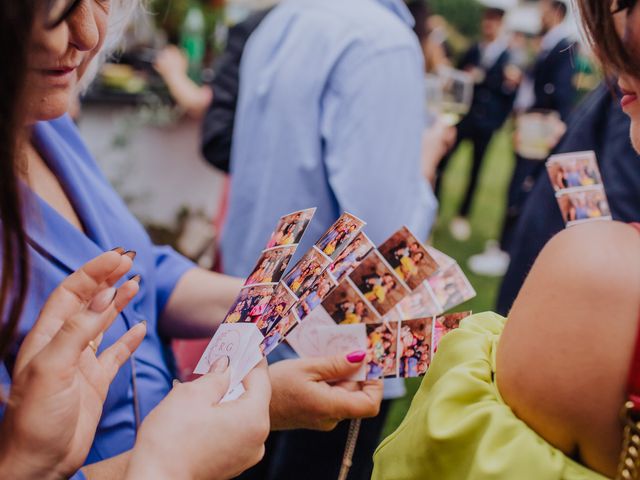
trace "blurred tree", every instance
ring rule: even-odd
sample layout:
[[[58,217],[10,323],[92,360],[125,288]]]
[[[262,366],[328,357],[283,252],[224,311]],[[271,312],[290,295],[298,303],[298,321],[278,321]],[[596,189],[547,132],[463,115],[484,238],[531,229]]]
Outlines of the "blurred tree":
[[[476,0],[428,0],[428,4],[433,13],[443,16],[455,29],[467,37],[476,38],[480,30],[480,23],[482,7]]]
[[[206,24],[207,38],[211,39],[217,23],[223,19],[224,0],[150,0],[149,5],[149,10],[152,14],[155,20],[157,26],[166,32],[171,43],[177,43],[180,29],[189,6],[191,2],[199,3],[205,17]]]

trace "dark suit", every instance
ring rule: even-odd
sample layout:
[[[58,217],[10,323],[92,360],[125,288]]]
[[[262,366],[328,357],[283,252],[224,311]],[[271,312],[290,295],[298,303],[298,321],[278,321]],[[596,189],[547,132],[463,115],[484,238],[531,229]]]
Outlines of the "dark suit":
[[[541,52],[538,56],[530,74],[533,78],[535,99],[531,108],[557,111],[560,115],[561,119],[566,123],[573,107],[576,96],[576,90],[573,82],[573,78],[576,71],[575,62],[575,48],[573,43],[567,39],[563,39],[548,52]],[[509,250],[509,246],[512,239],[514,226],[521,213],[524,204],[543,167],[539,160],[532,160],[516,155],[516,163],[508,191],[508,203],[501,241],[502,250]]]
[[[469,212],[471,204],[477,185],[480,171],[485,153],[494,132],[500,128],[511,111],[516,91],[505,86],[504,70],[510,61],[510,54],[508,50],[503,51],[496,60],[488,69],[481,66],[482,54],[479,44],[476,44],[469,49],[460,62],[458,66],[461,70],[480,68],[484,70],[485,76],[482,82],[475,84],[472,103],[469,112],[458,125],[456,142],[450,153],[443,159],[438,168],[438,178],[436,184],[436,195],[440,193],[442,174],[445,170],[451,156],[463,140],[470,139],[473,145],[473,161],[469,184],[463,201],[460,208],[460,215],[467,216]]]
[[[607,86],[603,84],[587,96],[569,119],[567,132],[554,153],[590,150],[595,150],[613,218],[627,222],[640,220],[640,159],[632,147],[629,138],[630,121],[621,110],[618,99],[613,97]],[[512,260],[501,287],[496,309],[501,314],[507,313],[516,297],[529,270],[542,249],[552,236],[565,228],[548,175],[544,169],[523,208],[522,214],[516,226],[510,253]]]
[[[204,157],[211,165],[225,173],[229,172],[231,146],[236,107],[239,89],[239,75],[241,58],[248,38],[272,9],[266,9],[254,13],[245,20],[230,28],[227,41],[227,46],[217,62],[215,68],[216,74],[211,85],[213,92],[213,100],[205,117],[202,124],[202,141],[201,150]]]

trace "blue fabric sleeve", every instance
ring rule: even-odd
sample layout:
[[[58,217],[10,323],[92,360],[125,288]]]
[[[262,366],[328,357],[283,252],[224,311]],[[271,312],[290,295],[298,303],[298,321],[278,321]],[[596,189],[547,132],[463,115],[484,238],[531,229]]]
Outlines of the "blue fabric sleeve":
[[[80,471],[78,471],[72,476],[71,476],[69,480],[87,480],[85,475]]]
[[[166,246],[154,246],[155,264],[155,274],[157,294],[157,311],[159,316],[162,313],[176,285],[183,275],[189,270],[196,267],[194,263],[178,253],[170,247]]]

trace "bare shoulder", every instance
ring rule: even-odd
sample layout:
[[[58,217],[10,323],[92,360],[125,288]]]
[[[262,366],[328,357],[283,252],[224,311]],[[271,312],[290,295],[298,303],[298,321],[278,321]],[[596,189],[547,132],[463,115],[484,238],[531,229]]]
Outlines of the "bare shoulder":
[[[534,265],[514,305],[499,344],[497,356],[497,376],[501,393],[514,412],[548,441],[568,454],[576,454],[590,467],[611,475],[620,446],[619,410],[623,402],[629,363],[634,347],[640,309],[640,234],[630,226],[616,222],[599,222],[572,227],[560,233],[549,242]]]

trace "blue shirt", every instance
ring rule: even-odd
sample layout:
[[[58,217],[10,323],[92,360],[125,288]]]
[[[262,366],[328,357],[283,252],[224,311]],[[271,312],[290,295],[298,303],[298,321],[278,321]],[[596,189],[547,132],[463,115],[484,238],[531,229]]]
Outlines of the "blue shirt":
[[[378,244],[404,224],[421,238],[426,238],[434,220],[437,204],[430,187],[421,174],[420,157],[421,137],[425,123],[425,109],[423,57],[417,40],[410,28],[411,17],[402,0],[285,0],[269,14],[250,38],[242,58],[239,95],[231,158],[231,181],[228,213],[221,240],[222,263],[225,273],[247,277],[279,216],[292,211],[310,207],[318,208],[298,251],[298,256],[309,248],[344,210],[369,222],[365,230],[374,243]]]
[[[140,291],[105,333],[99,351],[106,349],[135,324],[146,319],[148,334],[135,354],[134,360],[126,363],[120,370],[110,388],[87,463],[93,463],[116,455],[133,448],[136,432],[136,415],[134,411],[134,381],[140,420],[144,418],[170,390],[173,377],[166,361],[164,347],[157,331],[157,320],[179,279],[193,264],[169,248],[154,246],[144,229],[105,179],[81,140],[74,123],[65,116],[53,121],[38,123],[34,129],[34,143],[60,182],[85,228],[86,235],[73,226],[42,199],[27,188],[23,189],[26,206],[26,225],[30,254],[30,282],[26,305],[19,324],[20,341],[31,328],[50,293],[62,280],[89,260],[117,246],[136,251],[137,255],[129,275],[141,274]],[[6,370],[0,364],[0,380],[6,380]]]

